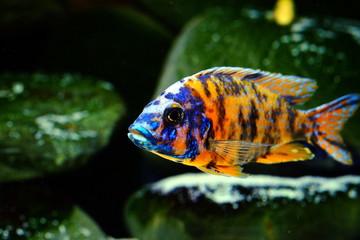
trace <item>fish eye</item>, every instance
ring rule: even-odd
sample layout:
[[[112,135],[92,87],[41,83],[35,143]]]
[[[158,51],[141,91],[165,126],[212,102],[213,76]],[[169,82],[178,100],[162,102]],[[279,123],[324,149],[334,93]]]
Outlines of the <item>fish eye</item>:
[[[173,104],[171,105],[165,109],[163,117],[164,121],[169,125],[175,125],[179,123],[183,120],[184,116],[184,111],[182,107],[176,104]]]

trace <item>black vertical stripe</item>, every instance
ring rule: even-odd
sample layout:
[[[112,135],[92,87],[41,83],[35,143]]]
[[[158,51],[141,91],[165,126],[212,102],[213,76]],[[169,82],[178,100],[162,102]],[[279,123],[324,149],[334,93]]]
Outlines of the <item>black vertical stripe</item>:
[[[262,142],[270,144],[273,144],[274,140],[271,133],[272,129],[273,126],[271,122],[271,118],[269,112],[265,112],[265,119],[267,120],[268,124],[265,128],[264,133],[263,139]]]
[[[256,88],[256,85],[252,83],[251,86],[252,90],[253,89],[255,96],[260,104],[261,102],[262,104],[262,94],[260,94]]]
[[[257,127],[256,120],[259,118],[258,111],[256,108],[255,104],[253,100],[251,100],[250,103],[250,107],[249,124],[251,129],[250,138],[251,143],[255,138],[257,135]]]
[[[229,129],[230,133],[228,137],[228,139],[237,139],[238,136],[235,136],[236,131],[233,129],[236,129],[236,125],[235,122],[232,121],[230,124]]]
[[[271,112],[270,116],[272,135],[271,133],[272,137],[271,140],[273,141],[268,143],[275,143],[275,138],[274,140],[273,135],[277,133],[278,131],[277,123],[277,119],[279,115],[279,110],[277,108],[273,108],[272,110],[271,108]]]
[[[226,112],[224,103],[224,99],[221,95],[218,99],[217,104],[216,102],[216,106],[217,108],[219,113],[218,118],[218,123],[221,130],[225,129],[224,128],[224,121],[226,116]]]
[[[247,126],[245,118],[244,118],[241,106],[240,107],[240,108],[238,116],[238,123],[241,127],[241,131],[240,140],[246,140],[247,132]]]
[[[295,124],[296,114],[295,110],[289,107],[288,108],[288,122],[289,132],[291,136],[294,136],[295,132]]]
[[[222,96],[222,93],[219,85],[216,81],[212,80],[211,82],[215,87],[216,91],[218,95],[218,96]]]
[[[211,97],[211,93],[208,89],[208,84],[209,78],[203,78],[205,77],[201,78],[200,79],[201,84],[202,82],[202,86],[204,90],[206,97],[209,98]]]

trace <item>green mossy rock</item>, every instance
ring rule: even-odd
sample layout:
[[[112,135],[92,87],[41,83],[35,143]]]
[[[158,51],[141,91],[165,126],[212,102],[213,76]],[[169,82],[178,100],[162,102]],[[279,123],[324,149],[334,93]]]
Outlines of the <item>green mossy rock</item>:
[[[28,183],[18,184],[8,183],[0,185],[0,239],[22,240],[53,239],[65,239],[78,240],[87,239],[99,240],[106,239],[104,234],[92,219],[78,207],[74,205],[59,194],[55,193],[45,184]]]
[[[223,177],[206,174],[185,174],[165,179],[146,187],[132,196],[126,207],[126,220],[132,235],[140,239],[152,239],[213,240],[231,239],[258,240],[307,239],[311,240],[324,239],[358,239],[360,235],[358,228],[360,221],[360,176],[346,176],[334,178],[309,177],[295,178],[274,177],[264,175],[252,176],[244,179]]]
[[[202,13],[208,9],[219,7],[227,7],[236,10],[239,15],[243,8],[254,8],[263,10],[272,11],[275,6],[276,1],[270,0],[210,0],[204,1],[182,0],[169,1],[167,0],[139,0],[148,10],[150,12],[171,26],[180,27],[184,25],[187,21],[200,13]],[[351,1],[347,1],[346,4],[341,5],[336,2],[332,2],[321,0],[316,2],[308,1],[295,2],[295,9],[297,14],[312,14],[317,15],[322,14],[343,17],[352,17],[359,18],[358,14],[356,2]]]
[[[147,16],[132,9],[120,8],[101,8],[91,8],[73,13],[65,21],[54,28],[54,34],[43,53],[39,58],[38,63],[39,68],[48,71],[61,72],[65,71],[78,72],[101,78],[111,82],[120,93],[130,110],[129,114],[135,116],[140,112],[143,106],[150,98],[155,88],[159,74],[171,41],[171,36],[163,27]]]
[[[274,1],[261,1],[260,5],[258,1],[230,0],[217,0],[199,1],[179,0],[175,1],[157,0],[141,0],[142,3],[151,11],[162,19],[168,23],[173,26],[180,27],[186,23],[190,19],[208,9],[216,7],[225,7],[225,6],[237,9],[240,11],[245,6],[252,6],[257,3],[259,5],[271,9],[274,5]]]
[[[360,41],[358,37],[360,32],[360,23],[356,21],[330,18],[315,18],[300,17],[291,25],[284,27],[277,26],[273,21],[268,19],[266,12],[250,9],[244,9],[240,12],[225,8],[217,8],[208,11],[189,21],[173,46],[166,63],[155,96],[160,93],[174,82],[205,69],[217,66],[226,66],[245,67],[311,78],[317,81],[319,88],[312,99],[302,107],[306,109],[328,102],[343,95],[360,91],[360,85],[357,80],[360,76],[360,70],[358,66],[358,57],[360,53]],[[349,120],[343,132],[344,138],[356,147],[360,149],[360,131],[354,131],[360,121],[360,114],[358,113]]]
[[[0,104],[1,108],[0,123],[0,181],[17,180],[43,176],[50,173],[55,173],[71,169],[85,163],[90,155],[106,144],[116,122],[124,113],[124,108],[119,98],[110,83],[76,75],[67,74],[59,75],[47,75],[37,73],[33,74],[0,74]]]

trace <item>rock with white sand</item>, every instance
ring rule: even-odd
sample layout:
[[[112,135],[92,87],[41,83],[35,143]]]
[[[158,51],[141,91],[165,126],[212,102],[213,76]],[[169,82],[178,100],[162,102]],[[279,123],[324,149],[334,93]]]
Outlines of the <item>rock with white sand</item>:
[[[299,178],[292,178],[261,175],[254,175],[247,178],[232,178],[199,173],[201,174],[185,174],[167,178],[148,186],[136,193],[128,203],[127,208],[127,223],[133,235],[141,239],[205,239],[346,239],[355,239],[360,237],[358,229],[360,222],[360,176],[350,175],[332,178],[306,176]]]

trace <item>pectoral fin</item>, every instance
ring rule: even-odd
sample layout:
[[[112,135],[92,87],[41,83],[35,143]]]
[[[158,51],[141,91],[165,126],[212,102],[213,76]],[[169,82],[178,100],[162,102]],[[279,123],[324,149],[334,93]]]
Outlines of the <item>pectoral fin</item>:
[[[309,160],[313,158],[314,155],[310,148],[310,144],[306,142],[296,141],[275,145],[251,142],[239,140],[217,140],[209,139],[209,150],[214,152],[219,156],[219,160],[215,162],[199,168],[201,170],[208,173],[219,175],[224,175],[238,177],[247,176],[247,174],[242,173],[242,169],[241,165],[251,162],[266,164],[272,164],[288,162]]]
[[[256,161],[256,163],[271,164],[288,162],[299,161],[309,160],[313,158],[314,158],[314,154],[312,152],[309,147],[310,144],[303,142],[291,142],[287,143],[273,146],[268,153],[263,156],[259,157]]]
[[[272,145],[271,144],[255,143],[247,141],[237,140],[217,140],[209,139],[209,146],[210,150],[214,152],[220,156],[227,164],[232,165],[239,165],[256,160],[259,157],[269,152]]]
[[[249,175],[247,174],[242,172],[242,167],[234,165],[235,166],[231,166],[213,165],[207,165],[209,166],[199,167],[197,168],[207,173],[218,175],[230,176],[235,177],[246,177]]]

